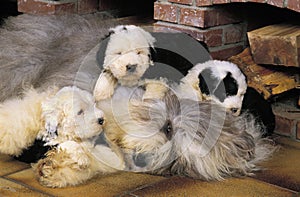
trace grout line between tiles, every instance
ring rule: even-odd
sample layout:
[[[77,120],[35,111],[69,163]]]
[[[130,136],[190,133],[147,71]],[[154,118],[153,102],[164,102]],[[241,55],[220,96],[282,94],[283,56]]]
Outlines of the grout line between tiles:
[[[33,191],[46,195],[48,195],[50,197],[56,197],[53,195],[48,193],[41,190],[35,188],[22,182],[16,180],[11,178],[5,177],[0,177],[2,178],[9,181],[22,186]]]
[[[262,180],[256,179],[251,177],[247,177],[250,179],[255,180],[253,181],[264,183],[271,186],[284,190],[286,190],[292,193],[297,194],[298,192],[299,191],[292,190],[288,188],[279,186],[280,185],[271,184],[273,183],[266,182]]]
[[[123,197],[121,196],[129,195],[134,197],[138,197],[138,195],[132,194],[135,192],[145,188],[151,187],[162,182],[167,180],[168,178],[161,180],[160,181],[149,184],[145,184],[137,187],[134,189],[127,191],[126,191],[119,195],[114,196],[117,197]]]

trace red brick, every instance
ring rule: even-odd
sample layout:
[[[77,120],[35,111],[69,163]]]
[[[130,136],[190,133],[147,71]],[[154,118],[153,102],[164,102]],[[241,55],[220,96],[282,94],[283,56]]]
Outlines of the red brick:
[[[164,3],[155,2],[154,7],[154,19],[159,20],[171,22],[176,23],[177,21],[178,10],[177,6],[170,4],[162,4]]]
[[[212,0],[196,0],[196,6],[202,7],[203,6],[208,6],[213,5],[212,2]]]
[[[291,131],[292,133],[293,125],[294,125],[293,120],[287,119],[287,118],[276,115],[275,116],[275,121],[276,123],[275,128],[275,132],[279,134],[287,136],[291,136],[292,135]]]
[[[246,34],[245,29],[246,29],[245,24],[235,24],[231,25],[224,27],[224,44],[227,44],[241,42]]]
[[[230,0],[212,0],[213,4],[221,4],[230,3]]]
[[[62,14],[67,13],[76,13],[77,11],[77,6],[76,1],[68,3],[52,2],[50,3],[37,1],[35,0],[18,0],[18,11],[20,12],[33,14],[44,15]]]
[[[85,14],[95,12],[98,10],[98,0],[78,0],[78,4],[77,2],[78,8],[78,13],[81,14]]]
[[[240,18],[235,16],[230,10],[219,8],[206,8],[208,7],[202,8],[197,8],[193,7],[189,8],[185,7],[180,9],[180,13],[179,24],[183,24],[185,25],[199,27],[203,28],[217,26],[225,24],[229,24],[239,22],[242,20]]]
[[[249,0],[231,0],[231,4],[232,3],[238,2],[236,3],[243,2],[252,2],[252,0],[247,1]]]
[[[165,32],[169,32],[173,30],[186,33],[188,34],[199,41],[205,42],[208,47],[213,47],[222,45],[222,38],[223,32],[222,28],[216,29],[208,29],[200,30],[182,26],[180,25],[174,25],[166,26],[168,25],[155,24],[155,31]]]
[[[300,12],[300,0],[288,0],[287,4],[287,8],[295,11]]]
[[[282,8],[284,7],[284,0],[267,0],[267,3],[274,6]]]
[[[181,4],[192,5],[193,1],[194,0],[167,0],[170,2]]]
[[[243,44],[239,44],[231,46],[233,45],[223,47],[219,47],[210,49],[210,55],[211,55],[213,59],[225,60],[234,55],[236,55],[241,52],[244,48]]]
[[[188,8],[181,8],[180,10],[180,14],[179,23],[181,24],[198,27],[205,27],[205,21],[204,23],[205,17],[205,13],[209,11],[207,10],[202,9]]]

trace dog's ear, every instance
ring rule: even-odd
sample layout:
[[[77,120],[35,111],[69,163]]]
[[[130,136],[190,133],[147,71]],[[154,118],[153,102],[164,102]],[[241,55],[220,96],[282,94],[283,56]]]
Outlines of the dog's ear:
[[[96,101],[105,100],[103,99],[111,98],[112,94],[113,95],[115,87],[117,86],[117,80],[110,71],[111,70],[105,69],[101,72],[101,73],[98,79],[94,88],[94,92],[93,93],[95,100]]]

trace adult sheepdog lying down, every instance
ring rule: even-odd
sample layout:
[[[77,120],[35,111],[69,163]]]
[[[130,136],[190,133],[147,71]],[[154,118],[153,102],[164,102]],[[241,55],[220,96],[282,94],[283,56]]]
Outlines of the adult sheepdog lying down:
[[[104,112],[109,120],[114,120],[107,122],[105,132],[106,139],[113,148],[119,148],[115,152],[122,154],[127,164],[127,170],[132,171],[153,173],[158,175],[171,174],[177,174],[203,180],[220,180],[226,177],[233,176],[250,175],[259,168],[258,164],[263,161],[269,158],[275,148],[274,147],[271,140],[265,138],[261,138],[261,127],[255,124],[253,116],[234,116],[230,113],[226,112],[222,106],[209,101],[197,101],[189,99],[181,99],[175,95],[172,91],[168,91],[162,98],[151,98],[143,99],[144,89],[140,88],[132,89],[118,86],[111,100],[101,101],[97,104]]]
[[[24,85],[46,90],[50,86],[55,85],[60,88],[73,85],[76,78],[77,81],[75,85],[80,88],[92,92],[95,83],[101,71],[96,62],[96,57],[92,57],[95,61],[87,67],[83,67],[82,63],[86,60],[87,56],[100,42],[108,34],[109,28],[116,26],[119,22],[109,17],[103,16],[99,14],[91,14],[82,16],[76,15],[38,16],[22,14],[18,16],[6,19],[0,29],[0,44],[2,47],[0,53],[0,77],[1,81],[0,86],[0,102],[13,96],[17,96],[19,92],[22,92]]]
[[[154,46],[155,38],[148,32],[139,27],[132,25],[127,25],[125,26],[121,25],[110,29],[110,34],[106,49],[105,48],[103,63],[103,69],[96,83],[94,90],[94,96],[97,101],[100,100],[109,98],[113,95],[115,87],[119,84],[130,87],[138,84],[138,82],[150,65],[154,65],[151,59],[151,50]],[[103,51],[97,54],[103,53]],[[103,60],[98,60],[101,62]]]
[[[55,146],[45,154],[45,158],[39,161],[34,167],[37,177],[42,184],[51,187],[62,187],[68,185],[74,185],[82,182],[99,173],[115,172],[117,168],[121,169],[123,164],[109,148],[99,145],[95,147],[95,142],[101,132],[105,123],[105,117],[102,110],[98,109],[95,105],[93,96],[88,92],[73,86],[63,88],[58,91],[54,88],[40,92],[34,89],[27,91],[23,97],[8,100],[1,104],[0,109],[0,152],[11,155],[18,156],[37,139],[43,139],[47,145]]]

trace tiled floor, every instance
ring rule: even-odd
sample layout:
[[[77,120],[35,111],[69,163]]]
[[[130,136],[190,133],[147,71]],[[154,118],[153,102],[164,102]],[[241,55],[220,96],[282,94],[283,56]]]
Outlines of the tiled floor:
[[[281,147],[276,153],[270,161],[264,163],[265,170],[256,174],[254,177],[232,178],[218,182],[206,182],[180,177],[163,177],[144,174],[130,173],[124,172],[103,176],[99,176],[79,186],[60,189],[47,188],[40,185],[35,179],[32,171],[30,165],[19,162],[5,155],[0,155],[0,197],[27,196],[33,197],[38,196],[119,196],[270,196],[274,197],[293,196],[300,196],[300,143],[288,139],[284,137],[276,137],[276,141]]]

